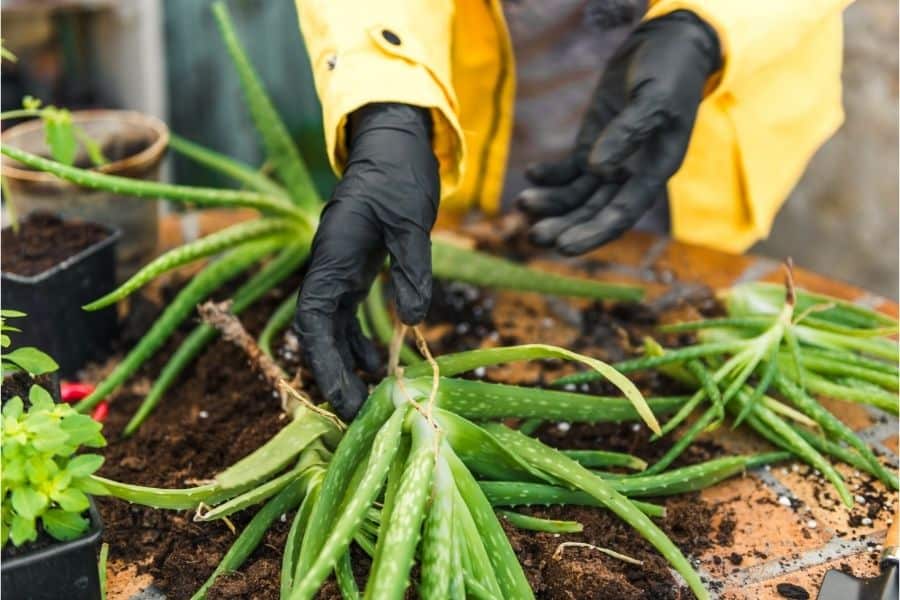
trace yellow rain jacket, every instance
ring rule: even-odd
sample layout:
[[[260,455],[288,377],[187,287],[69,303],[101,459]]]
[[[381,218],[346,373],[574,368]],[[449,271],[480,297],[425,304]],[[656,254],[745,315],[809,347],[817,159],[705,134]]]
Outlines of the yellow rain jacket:
[[[673,234],[676,239],[738,253],[768,234],[775,215],[816,150],[843,121],[841,98],[842,32],[841,12],[850,0],[651,0],[647,20],[679,9],[691,10],[717,30],[724,56],[723,69],[715,78],[701,106],[685,161],[668,185]],[[327,148],[332,167],[340,175],[346,162],[345,125],[349,113],[370,102],[396,102],[432,108],[434,120],[434,150],[440,164],[443,211],[461,212],[477,206],[490,215],[498,210],[514,113],[514,58],[499,0],[296,0],[301,28],[312,63],[317,90],[322,103]]]

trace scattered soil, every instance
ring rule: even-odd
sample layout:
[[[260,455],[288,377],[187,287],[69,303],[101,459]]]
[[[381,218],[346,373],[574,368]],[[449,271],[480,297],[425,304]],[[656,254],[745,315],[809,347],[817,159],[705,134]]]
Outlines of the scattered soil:
[[[22,399],[26,408],[30,405],[28,401],[28,395],[32,385],[37,384],[41,386],[57,398],[58,394],[58,387],[56,378],[51,374],[46,374],[33,377],[26,373],[22,372],[17,372],[3,378],[2,386],[0,386],[0,403],[4,404],[13,397],[18,396]]]
[[[180,487],[208,478],[258,447],[284,425],[276,396],[248,366],[242,351],[220,340],[213,343],[166,396],[154,414],[132,438],[122,440],[118,434],[147,391],[147,385],[186,334],[180,332],[115,399],[104,430],[110,443],[101,475],[144,485]],[[603,510],[579,507],[549,507],[524,510],[538,516],[583,522],[584,532],[560,536],[517,530],[505,524],[514,548],[539,598],[550,600],[578,598],[660,599],[689,598],[689,593],[677,584],[666,561],[617,517]],[[118,500],[101,499],[99,506],[105,522],[104,540],[111,544],[111,560],[138,565],[138,574],[148,573],[170,599],[188,598],[205,581],[235,538],[225,523],[194,523],[190,512],[163,511],[128,505]],[[522,341],[512,328],[500,337],[496,296],[468,286],[438,286],[428,322],[427,335],[436,353]],[[601,303],[583,303],[577,313],[582,322],[570,332],[585,351],[596,352],[601,343],[609,354],[628,355],[638,347],[628,348],[659,318],[652,309],[638,305],[608,309]],[[278,598],[281,552],[293,515],[287,514],[273,526],[240,571],[221,577],[210,591],[209,598]],[[642,425],[573,425],[567,428],[547,423],[538,433],[544,441],[562,448],[600,448],[632,452],[649,460],[659,456],[670,446],[666,440],[648,445],[649,432]],[[710,526],[716,509],[693,494],[654,501],[666,504],[668,516],[659,523],[687,554],[695,556],[715,542],[730,542],[733,521],[722,519],[721,532]],[[562,373],[561,363],[550,361],[503,372],[487,371],[484,378],[541,383]],[[258,334],[267,318],[285,295],[295,292],[298,281],[292,281],[274,291],[241,317],[249,333]],[[585,548],[567,548],[560,559],[552,558],[560,541],[583,541],[643,559],[643,566],[630,565]],[[312,382],[300,361],[296,338],[288,331],[276,345],[276,354],[284,366],[301,367],[307,382]],[[526,294],[516,310],[533,323],[546,318],[548,307]],[[683,465],[721,454],[718,446],[697,444],[679,460]],[[679,391],[671,381],[658,377],[641,380],[641,386],[658,394]],[[370,561],[354,545],[354,569],[361,583]],[[332,580],[322,588],[318,598],[337,600],[341,596]],[[252,510],[233,515],[232,521],[239,531],[252,518]],[[622,330],[612,338],[626,341],[623,348],[606,337],[615,328]],[[145,306],[137,317],[145,318],[154,311]],[[602,383],[590,388],[610,392]],[[307,388],[316,400],[315,385]],[[599,334],[599,323],[609,324]]]
[[[97,243],[109,236],[108,230],[98,224],[73,221],[65,221],[53,214],[36,211],[20,222],[18,234],[8,227],[2,236],[2,248],[0,266],[3,272],[26,276],[33,276],[41,273]]]

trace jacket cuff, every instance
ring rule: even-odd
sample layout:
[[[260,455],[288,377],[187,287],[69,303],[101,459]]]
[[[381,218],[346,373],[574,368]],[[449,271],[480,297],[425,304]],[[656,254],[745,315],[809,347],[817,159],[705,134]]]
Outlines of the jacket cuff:
[[[323,110],[326,145],[331,166],[339,176],[344,170],[348,156],[346,127],[350,114],[367,104],[383,102],[401,103],[430,109],[433,123],[433,150],[439,163],[442,196],[452,193],[459,184],[465,151],[464,140],[455,109],[456,103],[451,91],[421,62],[409,55],[415,53],[394,43],[400,39],[389,31],[372,31],[369,38],[379,47],[375,51],[361,50],[350,53],[323,57],[327,64],[322,77],[316,81]]]

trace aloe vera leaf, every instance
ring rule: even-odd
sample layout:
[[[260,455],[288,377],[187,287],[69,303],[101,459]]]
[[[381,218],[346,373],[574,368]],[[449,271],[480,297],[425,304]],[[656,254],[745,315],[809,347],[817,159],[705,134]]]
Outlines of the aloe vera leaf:
[[[352,569],[349,548],[340,555],[334,569],[336,581],[343,600],[358,600],[360,596],[359,590]]]
[[[236,276],[264,257],[283,245],[280,240],[265,240],[249,243],[230,251],[221,258],[207,266],[182,289],[144,336],[107,378],[103,380],[91,394],[74,407],[80,412],[87,412],[116,389],[148,359],[153,355],[156,351],[194,310],[196,305],[207,297],[225,282]]]
[[[672,323],[661,325],[656,329],[663,333],[679,333],[697,331],[705,329],[724,328],[729,328],[759,330],[763,330],[769,328],[775,322],[776,314],[765,316],[753,316],[712,318]]]
[[[640,417],[655,434],[661,430],[658,421],[637,387],[622,374],[606,363],[559,347],[541,344],[510,346],[511,347],[475,350],[442,356],[436,359],[441,375],[449,376],[484,366],[501,363],[548,358],[555,358],[579,362],[588,366],[600,373],[611,383],[620,390],[631,403]],[[431,365],[420,363],[407,368],[407,376],[411,378],[431,374]]]
[[[872,468],[871,464],[858,453],[849,448],[842,446],[823,437],[815,434],[801,427],[794,427],[795,431],[814,448],[823,454],[829,455],[861,471],[877,477],[877,475]],[[892,483],[890,487],[895,487]]]
[[[380,535],[379,544],[384,547],[380,550],[376,547],[376,557],[373,563],[365,593],[365,598],[374,600],[389,599],[402,599],[409,582],[409,575],[420,536],[420,531],[431,486],[435,462],[435,447],[433,434],[427,437],[418,435],[415,430],[424,427],[430,429],[430,425],[418,422],[425,420],[419,417],[413,422],[414,434],[414,443],[396,493],[394,508]]]
[[[448,442],[466,467],[480,476],[492,479],[501,479],[511,477],[521,480],[543,481],[549,483],[556,483],[539,470],[533,467],[510,452],[486,430],[456,414],[437,408],[434,411],[434,417],[444,433]]]
[[[592,495],[635,529],[660,552],[684,579],[697,598],[701,600],[707,600],[710,596],[697,573],[675,544],[645,515],[632,504],[629,500],[614,489],[610,482],[606,482],[564,455],[534,439],[523,435],[500,424],[490,424],[485,427],[493,433],[505,444],[524,459],[553,476]]]
[[[322,484],[322,491],[310,517],[309,532],[304,538],[297,566],[297,571],[303,573],[308,571],[313,561],[319,554],[325,539],[332,531],[336,512],[344,496],[357,465],[366,456],[377,433],[394,411],[392,396],[394,383],[392,379],[385,379],[370,395],[357,416],[344,434],[331,460]]]
[[[369,322],[376,336],[385,347],[390,347],[394,332],[394,328],[391,317],[384,299],[383,285],[379,277],[373,281],[369,294],[364,302]],[[401,364],[410,365],[422,361],[421,357],[404,342],[400,348],[399,360]]]
[[[237,570],[256,548],[269,528],[275,520],[298,505],[304,497],[306,490],[305,481],[297,480],[285,488],[263,506],[241,533],[226,553],[210,577],[193,596],[191,600],[202,600],[221,574]]]
[[[284,598],[288,596],[293,585],[293,577],[302,540],[307,528],[312,508],[315,503],[321,487],[323,473],[314,477],[309,484],[308,491],[295,515],[288,533],[282,560],[280,587],[280,597]]]
[[[310,227],[312,222],[308,215],[280,197],[266,195],[256,192],[185,186],[154,182],[106,174],[72,167],[29,153],[9,145],[2,145],[0,152],[34,169],[45,172],[84,187],[137,197],[155,199],[161,198],[206,207],[243,207],[266,211],[293,219]]]
[[[796,291],[795,313],[800,314],[814,307],[826,308],[814,313],[816,317],[840,325],[861,328],[896,327],[898,321],[888,316],[858,305],[825,295],[813,293],[800,289]],[[733,287],[726,292],[726,301],[729,315],[751,315],[763,313],[777,313],[785,301],[785,289],[784,285],[762,282],[748,282]]]
[[[451,572],[448,592],[447,597],[451,600],[465,600],[466,596],[465,591],[465,584],[463,572],[462,554],[459,529],[455,514],[457,502],[456,498],[458,494],[454,484],[450,492],[452,495],[451,499],[453,514],[453,518],[450,525],[451,543],[449,550],[451,554]],[[445,465],[448,470],[449,466]],[[452,473],[451,476],[450,474],[452,484]]]
[[[126,426],[123,432],[124,437],[130,436],[150,415],[164,395],[180,374],[207,345],[218,336],[218,331],[213,327],[204,323],[196,327],[184,340],[167,362],[139,407]],[[292,273],[305,259],[309,251],[309,246],[301,244],[287,246],[278,255],[255,274],[235,292],[230,309],[231,314],[239,314]]]
[[[850,351],[835,349],[831,349],[803,345],[801,354],[805,357],[822,358],[831,361],[837,361],[843,364],[858,366],[866,369],[888,374],[896,377],[900,376],[900,368],[895,364],[891,364],[884,361],[863,356]]]
[[[588,493],[563,487],[536,483],[512,481],[479,481],[479,485],[491,504],[496,507],[501,506],[513,507],[518,506],[547,505],[573,505],[605,508],[605,504]],[[665,517],[665,507],[644,502],[633,500],[633,504],[648,516],[656,518]]]
[[[812,356],[802,350],[800,360],[802,368],[807,369],[821,376],[843,376],[852,377],[869,382],[891,391],[898,391],[900,382],[897,373],[888,373],[881,369],[877,370],[842,360],[819,356]],[[783,370],[788,371],[783,367],[790,364],[793,358],[783,353],[777,358]],[[798,380],[798,375],[796,368],[792,368],[792,378],[798,381],[798,385],[803,387],[802,382]]]
[[[733,424],[732,429],[737,428],[749,414],[764,395],[770,386],[778,371],[778,364],[777,360],[778,346],[774,345],[767,360],[764,364],[759,380],[747,401],[742,407]]]
[[[638,287],[604,283],[592,280],[541,271],[477,251],[467,249],[435,239],[432,244],[432,269],[436,278],[460,281],[484,287],[508,289],[566,296],[629,301],[639,300],[643,295],[643,290]]]
[[[108,494],[127,501],[157,508],[176,509],[195,509],[201,502],[212,505],[231,499],[260,484],[282,469],[305,449],[332,429],[333,425],[325,419],[304,409],[299,409],[307,413],[293,420],[268,441],[253,452],[217,475],[211,484],[181,489],[165,489],[114,482],[98,476],[92,477],[107,490]]]
[[[576,521],[553,520],[536,517],[510,511],[498,510],[498,515],[519,529],[542,532],[553,533],[577,533],[583,531],[583,525]]]
[[[458,487],[454,485],[454,537],[456,541],[456,548],[465,578],[465,586],[468,590],[470,578],[487,590],[491,597],[501,598],[500,586],[494,569],[478,527]]]
[[[626,373],[657,368],[667,364],[684,362],[693,359],[733,352],[745,346],[745,340],[729,340],[695,345],[684,348],[668,350],[663,354],[658,356],[644,356],[616,363],[612,366],[621,372]],[[583,371],[557,379],[551,384],[555,387],[570,384],[575,384],[593,381],[603,377],[594,371]]]
[[[207,522],[225,518],[236,512],[264,501],[275,495],[295,480],[303,475],[305,468],[294,468],[247,491],[216,506],[212,509],[198,516],[197,520]]]
[[[472,475],[452,449],[442,453],[450,468],[459,493],[475,524],[489,558],[501,592],[500,597],[522,599],[534,598],[533,593],[507,537],[492,508]]]
[[[317,213],[320,202],[308,170],[286,128],[253,68],[238,38],[225,5],[221,2],[216,2],[211,6],[222,38],[240,80],[250,114],[263,142],[267,159],[273,166],[278,176],[288,190],[295,203],[306,211]]]
[[[845,505],[849,507],[853,507],[853,499],[840,475],[827,460],[789,425],[764,405],[758,404],[751,410],[753,414],[783,440],[784,444],[802,460],[820,471],[832,484]],[[742,406],[749,401],[750,393],[742,389],[735,397]]]
[[[454,541],[452,535],[454,482],[449,466],[441,455],[442,449],[437,457],[431,492],[431,505],[427,515],[421,547],[422,560],[421,579],[418,592],[422,600],[444,600],[450,596],[453,564],[452,550]]]
[[[290,221],[283,219],[258,219],[237,224],[190,243],[171,250],[150,262],[115,290],[84,306],[83,310],[92,311],[106,307],[124,298],[162,274],[205,257],[211,256],[249,241],[269,238],[289,232],[297,226]],[[279,236],[279,239],[288,240]]]
[[[897,415],[900,411],[900,398],[895,394],[877,388],[871,389],[859,389],[834,383],[814,373],[806,372],[804,378],[805,387],[811,392],[836,399],[871,405],[887,412]]]
[[[880,462],[868,445],[859,438],[852,429],[837,418],[816,400],[804,392],[799,386],[782,375],[777,375],[774,382],[777,389],[796,406],[807,415],[816,421],[825,433],[843,441],[856,450],[859,454],[869,465],[872,471],[880,480],[894,489],[898,489],[898,479],[896,473],[889,470]]]
[[[258,344],[261,350],[270,357],[272,356],[272,342],[274,337],[289,326],[294,316],[296,309],[297,299],[295,295],[291,294],[286,297],[279,305],[267,321],[258,339]]]
[[[443,377],[438,390],[438,405],[465,418],[477,420],[492,420],[502,418],[534,418],[555,421],[590,422],[626,422],[641,418],[627,398],[592,395]],[[662,415],[672,412],[687,400],[686,395],[672,397],[647,398],[646,402],[656,415]],[[431,389],[431,377],[424,377],[416,380],[411,384],[421,390]]]
[[[856,338],[831,332],[800,325],[795,325],[794,330],[799,341],[803,343],[828,349],[849,350],[886,360],[896,365],[900,359],[897,342],[886,338]]]
[[[170,133],[169,148],[194,161],[226,176],[255,190],[269,195],[287,197],[287,191],[251,166],[243,163],[228,156],[197,144],[175,134]]]
[[[647,467],[647,463],[638,457],[626,453],[596,450],[562,450],[562,453],[587,468],[608,467],[622,467],[639,471],[644,471]]]
[[[296,583],[289,600],[307,600],[312,598],[334,565],[341,553],[345,551],[362,521],[366,510],[374,500],[381,488],[400,439],[402,425],[406,412],[405,408],[397,408],[374,437],[369,460],[364,474],[359,484],[351,493],[348,501],[340,514],[332,515],[333,526],[329,527],[328,533],[308,570],[301,571],[302,577]],[[323,485],[317,506],[322,504],[328,489]],[[337,451],[329,471],[338,457]],[[329,478],[326,474],[326,485]],[[310,531],[305,538],[310,537]],[[301,548],[301,562],[303,557]]]
[[[373,561],[377,561],[384,550],[384,537],[380,535],[390,520],[394,509],[397,494],[411,448],[411,436],[403,435],[388,472],[382,503],[381,516],[381,521],[373,532],[377,539]],[[354,477],[347,489],[352,490],[359,485],[356,480],[361,476],[362,469],[358,467]]]

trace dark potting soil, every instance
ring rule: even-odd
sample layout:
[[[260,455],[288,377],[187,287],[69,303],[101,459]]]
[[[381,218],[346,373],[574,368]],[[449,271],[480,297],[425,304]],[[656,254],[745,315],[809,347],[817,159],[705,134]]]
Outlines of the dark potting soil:
[[[285,425],[276,396],[250,368],[241,350],[220,340],[213,343],[166,395],[151,418],[131,438],[122,439],[119,433],[148,390],[148,384],[184,337],[187,326],[115,398],[104,431],[109,441],[101,474],[120,481],[154,486],[181,487],[197,484],[256,449]],[[690,597],[677,583],[664,559],[618,518],[604,510],[578,507],[525,508],[532,515],[583,522],[584,532],[560,536],[517,530],[505,524],[512,544],[539,598],[550,600],[578,598],[659,599]],[[135,565],[172,599],[189,598],[211,573],[236,537],[223,522],[195,523],[190,511],[165,511],[135,506],[113,499],[99,499],[99,507],[105,523],[104,540],[110,544],[110,560]],[[492,335],[495,316],[489,295],[439,287],[428,323],[432,332],[445,325],[436,353],[476,347]],[[278,598],[281,554],[293,514],[278,519],[240,571],[220,577],[210,591],[208,598]],[[569,429],[548,423],[538,433],[544,441],[563,448],[600,448],[632,452],[649,460],[666,451],[666,440],[649,445],[646,427],[630,425],[572,425]],[[714,543],[730,543],[729,520],[722,520],[721,532],[710,526],[715,509],[694,494],[656,501],[667,505],[668,516],[659,523],[688,555],[696,555]],[[250,333],[256,335],[284,296],[295,292],[298,281],[292,281],[273,291],[240,318]],[[566,548],[558,559],[553,556],[561,541],[578,541],[606,547],[645,561],[640,568],[584,548]],[[640,326],[628,320],[635,310],[647,322],[656,320],[638,307],[608,312],[601,304],[590,305],[595,318],[614,321],[626,329]],[[299,354],[295,337],[288,332],[276,343],[275,351],[285,364],[298,365]],[[683,463],[696,462],[717,455],[717,446],[695,446],[679,460]],[[640,384],[658,394],[677,392],[672,382],[658,377]],[[354,569],[361,583],[370,561],[354,546]],[[231,521],[239,531],[251,520],[254,510],[233,514]],[[332,580],[322,588],[318,598],[337,600],[341,596]],[[446,332],[456,313],[466,317],[455,321],[475,326],[463,332]],[[311,384],[309,391],[317,401],[317,390]]]
[[[0,268],[3,272],[26,276],[33,276],[41,273],[108,237],[109,233],[105,228],[97,224],[84,222],[66,221],[55,215],[36,211],[19,223],[19,232],[14,232],[10,227],[2,234],[2,252],[0,252]]]
[[[46,374],[35,377],[23,372],[17,372],[3,378],[2,385],[0,388],[0,404],[4,405],[10,399],[17,396],[21,398],[26,408],[30,406],[28,399],[29,392],[33,384],[37,384],[43,387],[52,393],[54,382],[52,374]]]

